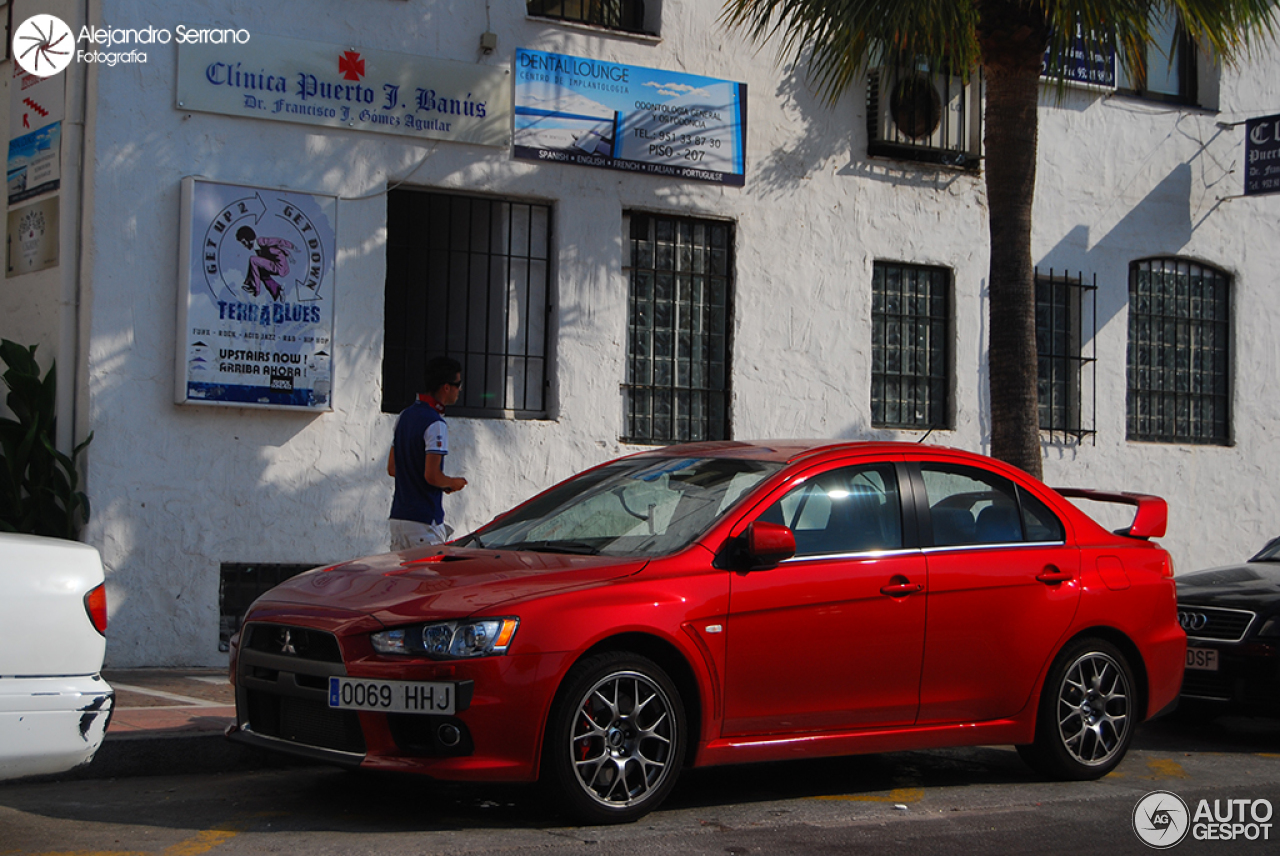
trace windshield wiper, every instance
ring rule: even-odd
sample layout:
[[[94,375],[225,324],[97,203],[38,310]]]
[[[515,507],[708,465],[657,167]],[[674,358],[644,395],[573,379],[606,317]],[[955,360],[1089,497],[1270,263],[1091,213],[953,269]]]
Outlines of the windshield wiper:
[[[552,540],[550,541],[531,541],[511,545],[507,545],[506,549],[521,551],[576,554],[583,555],[598,555],[601,549],[584,541]]]

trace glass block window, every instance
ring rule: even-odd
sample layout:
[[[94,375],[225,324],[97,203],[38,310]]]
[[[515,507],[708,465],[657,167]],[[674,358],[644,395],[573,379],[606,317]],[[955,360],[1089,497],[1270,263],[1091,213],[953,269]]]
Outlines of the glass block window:
[[[950,271],[940,268],[882,262],[875,262],[873,270],[872,297],[872,381],[871,396],[872,426],[877,427],[918,429],[945,428],[948,420],[950,313]]]
[[[623,386],[625,428],[623,441],[645,444],[663,444],[688,441],[729,439],[730,433],[728,406],[730,345],[728,328],[731,309],[734,229],[731,223],[633,212],[628,216],[628,356],[626,380]]]
[[[392,190],[388,196],[388,234],[382,412],[400,412],[421,390],[424,366],[430,358],[444,354],[462,362],[464,381],[459,402],[450,408],[451,415],[500,418],[533,418],[545,416],[548,379],[548,318],[551,288],[550,277],[551,207],[545,204],[414,190]]]
[[[1092,415],[1085,425],[1082,376],[1084,367],[1092,367],[1095,360],[1082,354],[1085,321],[1090,318],[1096,326],[1096,283],[1086,284],[1082,275],[1071,276],[1036,270],[1035,276],[1036,300],[1035,310],[1038,363],[1038,397],[1039,427],[1048,432],[1077,438],[1093,434]]]
[[[643,0],[527,0],[527,13],[531,15],[600,26],[630,32],[642,32],[645,14]]]
[[[1226,445],[1230,442],[1229,402],[1230,398],[1230,278],[1220,271],[1191,262],[1174,259],[1155,259],[1132,263],[1130,270],[1127,421],[1127,435],[1130,440]]]

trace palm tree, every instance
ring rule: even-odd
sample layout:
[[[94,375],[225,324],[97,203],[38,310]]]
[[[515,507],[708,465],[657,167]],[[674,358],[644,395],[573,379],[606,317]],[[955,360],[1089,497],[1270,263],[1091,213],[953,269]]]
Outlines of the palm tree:
[[[1079,26],[1085,32],[1114,37],[1119,62],[1135,76],[1144,74],[1146,48],[1154,42],[1153,19],[1173,11],[1185,33],[1201,48],[1229,62],[1246,53],[1253,40],[1271,33],[1278,0],[726,0],[722,19],[729,26],[743,28],[756,43],[779,38],[779,60],[805,61],[810,81],[832,104],[873,64],[896,66],[925,59],[932,68],[982,69],[986,83],[984,168],[990,235],[989,304],[992,455],[1039,477],[1042,473],[1037,401],[1037,355],[1034,320],[1034,285],[1031,252],[1032,206],[1036,175],[1037,119],[1044,56],[1064,53]]]

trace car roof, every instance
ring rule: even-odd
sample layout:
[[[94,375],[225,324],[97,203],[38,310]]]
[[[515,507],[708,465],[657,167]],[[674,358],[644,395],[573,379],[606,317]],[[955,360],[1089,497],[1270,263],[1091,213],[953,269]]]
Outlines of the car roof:
[[[941,452],[969,457],[976,461],[992,463],[990,458],[963,450],[933,445],[923,445],[913,442],[865,441],[843,441],[827,439],[779,439],[750,441],[712,441],[675,445],[643,453],[642,456],[665,457],[714,457],[769,461],[787,463],[834,454],[899,455],[915,455]]]

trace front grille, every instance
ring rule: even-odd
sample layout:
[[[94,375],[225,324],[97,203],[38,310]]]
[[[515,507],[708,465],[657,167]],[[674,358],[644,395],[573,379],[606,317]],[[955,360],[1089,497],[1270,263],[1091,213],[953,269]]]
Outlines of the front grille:
[[[356,712],[330,709],[326,702],[271,694],[250,689],[247,693],[248,720],[251,730],[255,733],[305,745],[361,754],[365,753],[365,743]]]
[[[1187,670],[1184,674],[1181,695],[1189,697],[1224,700],[1230,700],[1233,695],[1233,680],[1222,672],[1212,672],[1197,670]]]
[[[243,632],[237,672],[237,715],[241,727],[250,732],[305,747],[362,755],[367,751],[358,714],[353,711],[331,709],[328,705],[328,686],[330,677],[347,675],[337,638],[332,633],[299,626],[249,622]]]
[[[1178,610],[1178,620],[1190,639],[1198,639],[1237,642],[1243,639],[1256,614],[1249,611],[1211,607],[1204,607],[1189,605],[1179,605]]]
[[[250,650],[322,662],[341,663],[342,659],[337,640],[332,634],[307,628],[272,624],[251,624],[246,630],[247,637],[242,646]]]

